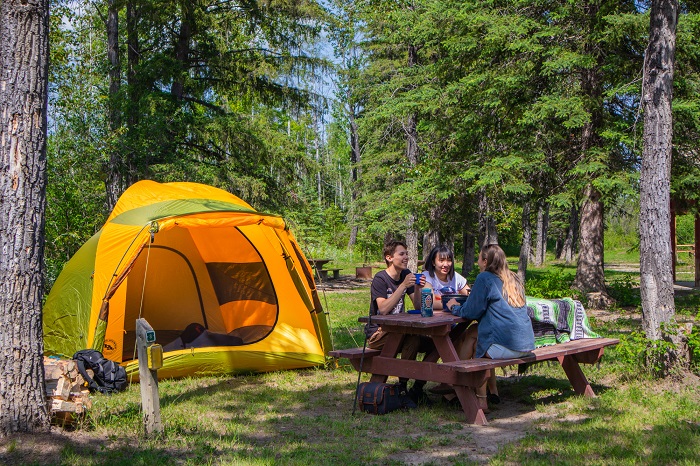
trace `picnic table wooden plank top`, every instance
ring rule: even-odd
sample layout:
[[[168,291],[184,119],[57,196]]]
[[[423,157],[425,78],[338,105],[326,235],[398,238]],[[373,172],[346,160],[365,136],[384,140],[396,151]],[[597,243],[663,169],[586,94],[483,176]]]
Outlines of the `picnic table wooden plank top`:
[[[309,259],[310,264],[314,267],[316,267],[320,269],[326,264],[332,261],[332,259]]]
[[[465,319],[455,316],[448,312],[436,311],[435,310],[432,317],[424,317],[419,314],[413,314],[405,313],[382,315],[375,315],[371,316],[372,323],[382,326],[393,326],[417,328],[423,328],[436,327],[457,324],[455,323],[465,322]],[[371,317],[363,316],[357,319],[360,322],[367,323]]]

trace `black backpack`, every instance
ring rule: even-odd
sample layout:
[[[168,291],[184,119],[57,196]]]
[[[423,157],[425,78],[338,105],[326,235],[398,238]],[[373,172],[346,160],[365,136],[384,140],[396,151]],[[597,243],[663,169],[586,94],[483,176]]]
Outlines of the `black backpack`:
[[[77,351],[73,356],[79,371],[88,384],[89,391],[96,391],[109,394],[116,392],[125,390],[127,385],[126,372],[124,368],[116,363],[103,357],[102,353],[98,351],[90,349]],[[91,369],[94,374],[93,379],[88,375],[86,369]]]

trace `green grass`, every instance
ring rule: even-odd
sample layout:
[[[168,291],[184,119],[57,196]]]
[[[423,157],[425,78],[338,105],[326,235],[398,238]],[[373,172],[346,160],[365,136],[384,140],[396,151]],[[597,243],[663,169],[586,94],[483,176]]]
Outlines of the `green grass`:
[[[136,383],[125,392],[111,396],[95,395],[89,416],[75,432],[39,437],[16,436],[0,442],[0,464],[122,465],[310,465],[321,464],[356,465],[400,465],[420,460],[424,464],[481,464],[484,457],[493,465],[584,464],[588,465],[649,464],[700,465],[700,389],[697,382],[655,381],[641,370],[637,356],[640,351],[640,322],[636,307],[613,309],[614,318],[601,320],[591,316],[593,328],[605,336],[621,338],[621,345],[608,349],[601,365],[582,367],[599,398],[591,399],[576,396],[558,364],[543,364],[530,368],[526,374],[518,376],[514,367],[499,373],[499,390],[504,403],[487,416],[493,424],[488,428],[466,425],[460,410],[443,404],[380,416],[351,413],[357,374],[344,360],[329,362],[328,367],[260,374],[160,381],[162,417],[165,429],[163,437],[147,439],[141,435],[140,390]],[[356,318],[368,312],[368,284],[359,290],[325,291],[320,297],[333,325],[335,348],[362,346],[363,332]],[[575,268],[552,264],[540,269],[530,269],[529,281],[540,281],[545,292],[562,291],[552,274],[565,276],[575,272]],[[503,432],[522,430],[526,436],[489,452],[477,444],[478,435],[496,441]],[[697,320],[700,293],[692,292],[678,297],[678,312],[690,321]],[[503,415],[506,403],[515,414]],[[614,274],[612,280],[624,280],[625,275]],[[535,420],[530,425],[519,413]]]
[[[492,464],[520,464],[524,465],[555,464],[689,464],[697,464],[700,444],[700,427],[697,423],[697,407],[689,405],[693,399],[697,400],[698,394],[696,389],[688,388],[677,393],[667,392],[649,395],[648,383],[634,382],[623,389],[604,391],[599,398],[591,402],[579,399],[544,408],[551,417],[537,423],[537,430],[517,445],[510,445],[492,460]]]

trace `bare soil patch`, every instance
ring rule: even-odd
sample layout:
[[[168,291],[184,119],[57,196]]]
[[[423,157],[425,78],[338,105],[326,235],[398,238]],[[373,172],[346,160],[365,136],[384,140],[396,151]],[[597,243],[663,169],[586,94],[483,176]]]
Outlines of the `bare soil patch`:
[[[438,465],[454,464],[457,457],[466,457],[471,461],[484,464],[504,446],[522,439],[532,430],[535,421],[547,416],[547,415],[515,401],[503,398],[501,403],[491,407],[491,412],[486,416],[489,422],[488,426],[477,426],[464,424],[462,432],[450,440],[449,445],[435,447],[431,449],[397,453],[389,458],[406,465],[421,465],[425,464]]]
[[[341,292],[346,291],[353,291],[362,290],[368,293],[368,289],[371,283],[371,279],[364,279],[358,278],[348,275],[343,275],[336,279],[331,279],[321,282],[317,281],[316,284],[318,290],[323,291],[337,291]]]

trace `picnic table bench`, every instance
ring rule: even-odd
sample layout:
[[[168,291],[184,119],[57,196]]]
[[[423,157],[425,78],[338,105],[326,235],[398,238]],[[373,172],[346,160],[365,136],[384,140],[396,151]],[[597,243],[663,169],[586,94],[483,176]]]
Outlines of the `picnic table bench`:
[[[444,312],[436,312],[434,317],[428,318],[405,313],[383,316],[372,316],[372,322],[380,325],[389,334],[387,341],[382,350],[366,348],[362,359],[363,348],[342,349],[329,352],[332,357],[347,358],[355,369],[359,371],[362,360],[362,371],[372,373],[371,382],[386,382],[388,376],[393,376],[451,384],[455,390],[469,423],[485,425],[487,421],[483,412],[479,407],[474,390],[487,380],[491,368],[555,360],[559,362],[577,394],[590,397],[596,396],[579,365],[597,363],[603,355],[605,347],[618,344],[620,340],[607,338],[581,339],[535,349],[532,355],[522,358],[500,359],[478,358],[460,361],[451,340],[466,328],[468,321]],[[436,350],[424,357],[422,361],[396,359],[405,334],[414,334],[430,336],[435,344]],[[366,322],[369,317],[360,317],[360,322]]]
[[[335,268],[331,269],[318,269],[317,271],[322,280],[327,280],[328,278],[328,273],[332,271],[332,278],[335,279],[339,278],[339,273],[341,269],[342,268]]]

